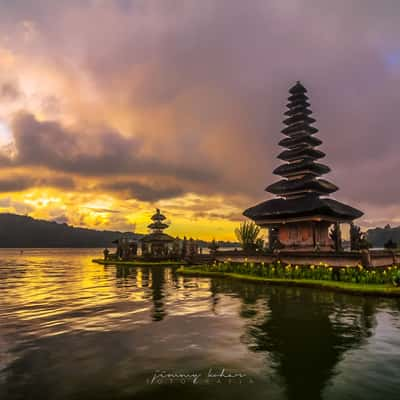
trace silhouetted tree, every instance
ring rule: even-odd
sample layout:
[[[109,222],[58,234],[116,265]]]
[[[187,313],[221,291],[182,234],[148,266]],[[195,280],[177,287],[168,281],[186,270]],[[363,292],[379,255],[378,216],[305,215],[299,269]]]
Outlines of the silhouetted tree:
[[[259,226],[258,226],[253,222],[246,221],[241,223],[239,227],[235,229],[235,234],[243,249],[244,250],[250,250],[255,249],[261,244],[262,240],[258,236],[261,230]]]

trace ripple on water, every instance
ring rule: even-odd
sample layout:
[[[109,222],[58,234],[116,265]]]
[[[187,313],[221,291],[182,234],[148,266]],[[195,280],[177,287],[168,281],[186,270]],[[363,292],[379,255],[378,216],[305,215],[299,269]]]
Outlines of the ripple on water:
[[[27,398],[53,399],[108,398],[133,398],[137,395],[160,398],[159,389],[146,383],[155,370],[198,371],[205,376],[210,368],[240,371],[253,378],[254,383],[242,385],[220,385],[174,386],[175,398],[243,398],[249,395],[255,398],[284,399],[398,399],[397,385],[400,380],[400,319],[398,302],[297,288],[271,287],[227,280],[177,276],[171,268],[121,268],[101,266],[90,262],[102,250],[86,249],[26,249],[22,255],[12,249],[0,250],[0,398],[14,399]]]

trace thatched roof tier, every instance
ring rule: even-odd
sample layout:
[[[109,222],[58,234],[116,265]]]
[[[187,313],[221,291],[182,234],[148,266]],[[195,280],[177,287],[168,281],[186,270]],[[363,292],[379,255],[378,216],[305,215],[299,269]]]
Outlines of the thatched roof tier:
[[[151,224],[147,226],[149,227],[147,228],[160,230],[168,228],[168,225],[163,223],[159,221],[155,221],[157,222],[151,223]]]
[[[303,102],[303,103],[308,101],[308,96],[302,93],[297,93],[288,97],[288,101],[292,103],[297,102]]]
[[[302,85],[300,81],[297,81],[296,84],[289,89],[289,93],[291,94],[295,94],[302,93],[302,94],[307,93],[307,89]]]
[[[293,109],[301,108],[305,108],[310,107],[310,104],[308,100],[307,101],[303,100],[299,100],[297,101],[292,101],[286,104],[286,106],[289,110],[287,112],[291,111]]]
[[[363,212],[335,200],[326,198],[320,198],[317,196],[309,195],[300,198],[292,199],[283,199],[281,198],[269,200],[261,203],[244,211],[245,216],[253,220],[260,225],[267,225],[268,221],[273,222],[286,220],[287,223],[292,219],[296,218],[316,216],[322,218],[330,218],[345,222],[346,221],[351,221],[362,216]]]
[[[308,160],[306,160],[296,163],[284,164],[276,168],[273,172],[274,174],[286,177],[299,175],[300,174],[312,174],[318,176],[330,172],[330,168],[328,166]]]
[[[159,209],[156,209],[156,213],[150,218],[154,221],[161,221],[166,219],[166,217],[162,214],[161,214]]]
[[[282,151],[278,156],[279,159],[286,161],[291,161],[307,159],[314,160],[320,159],[326,156],[324,152],[311,148],[299,148],[301,149],[296,149],[286,150]]]
[[[289,136],[293,136],[297,134],[304,133],[310,134],[310,135],[314,134],[318,132],[318,129],[314,127],[308,125],[308,124],[302,122],[287,127],[281,130],[282,133]]]
[[[161,232],[154,232],[156,233],[151,233],[141,238],[140,241],[147,243],[147,242],[156,243],[166,243],[173,242],[175,239],[171,236]]]
[[[304,115],[308,115],[312,114],[312,111],[307,108],[309,106],[309,102],[305,107],[304,103],[302,103],[295,107],[291,108],[283,114],[290,117],[300,113],[303,113]]]
[[[315,119],[310,117],[304,113],[302,112],[300,113],[298,113],[284,120],[283,123],[287,125],[291,125],[303,122],[303,123],[307,124],[311,124],[317,121]]]
[[[268,186],[265,190],[276,195],[281,196],[288,197],[292,196],[305,195],[308,193],[327,194],[333,193],[338,190],[338,187],[330,182],[323,179],[313,179],[314,177],[307,176],[304,178],[289,180],[285,179],[274,183]]]
[[[306,147],[310,146],[314,147],[319,145],[323,143],[322,142],[321,140],[315,137],[303,133],[292,137],[282,139],[278,144],[283,147],[285,147],[291,149],[294,147],[301,146]]]

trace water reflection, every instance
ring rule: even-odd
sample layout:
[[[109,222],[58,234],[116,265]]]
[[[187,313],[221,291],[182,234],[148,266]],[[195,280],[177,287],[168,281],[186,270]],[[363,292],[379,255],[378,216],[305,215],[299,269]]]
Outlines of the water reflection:
[[[90,262],[92,251],[60,251],[48,254],[24,252],[23,258],[6,254],[0,263],[0,399],[65,399],[158,398],[169,391],[179,398],[244,398],[250,394],[256,399],[296,399],[375,398],[396,399],[400,377],[400,346],[399,301],[357,297],[299,288],[270,287],[229,280],[196,278],[177,276],[173,269],[148,267],[134,268],[95,265]],[[205,376],[209,368],[222,368],[245,372],[254,379],[252,384],[231,386],[210,384],[154,387],[146,382],[156,369],[200,372]]]
[[[231,292],[239,296],[242,302],[240,316],[248,320],[246,330],[243,339],[252,351],[264,353],[271,363],[283,385],[288,399],[322,399],[325,388],[338,372],[337,367],[347,351],[359,350],[374,333],[376,325],[376,306],[378,301],[370,298],[356,297],[309,289],[274,287],[266,288],[259,285],[245,285],[230,281],[215,281],[211,286],[212,294]]]
[[[153,306],[152,313],[152,321],[160,321],[165,317],[166,313],[164,302],[165,293],[164,292],[164,285],[167,280],[172,280],[171,275],[176,276],[175,274],[171,274],[171,269],[148,267],[133,268],[131,267],[118,266],[116,267],[117,286],[121,287],[126,285],[130,287],[129,280],[138,287],[146,288],[150,288],[151,298]],[[115,268],[113,267],[105,267],[108,268]]]
[[[364,343],[366,338],[372,334],[373,314],[372,310],[362,308],[355,310],[343,306],[335,310],[320,305],[326,304],[328,294],[310,291],[287,290],[272,290],[268,302],[270,313],[264,321],[251,327],[248,332],[254,339],[252,346],[255,351],[268,352],[274,361],[276,370],[285,383],[288,399],[306,398],[311,399],[321,399],[324,388],[335,372],[335,367],[342,357],[344,352],[358,347]]]

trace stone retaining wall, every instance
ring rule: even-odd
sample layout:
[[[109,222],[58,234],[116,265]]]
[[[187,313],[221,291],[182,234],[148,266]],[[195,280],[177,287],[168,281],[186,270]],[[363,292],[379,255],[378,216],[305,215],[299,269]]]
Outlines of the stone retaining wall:
[[[336,253],[332,252],[291,252],[267,253],[263,254],[259,253],[248,253],[241,251],[218,251],[214,254],[215,260],[220,261],[246,262],[262,263],[271,263],[279,260],[283,263],[295,265],[316,265],[322,263],[337,267],[354,266],[360,264],[366,267],[384,267],[396,264],[400,264],[400,253],[396,253],[389,251],[380,251],[371,251],[357,252],[353,251]]]

